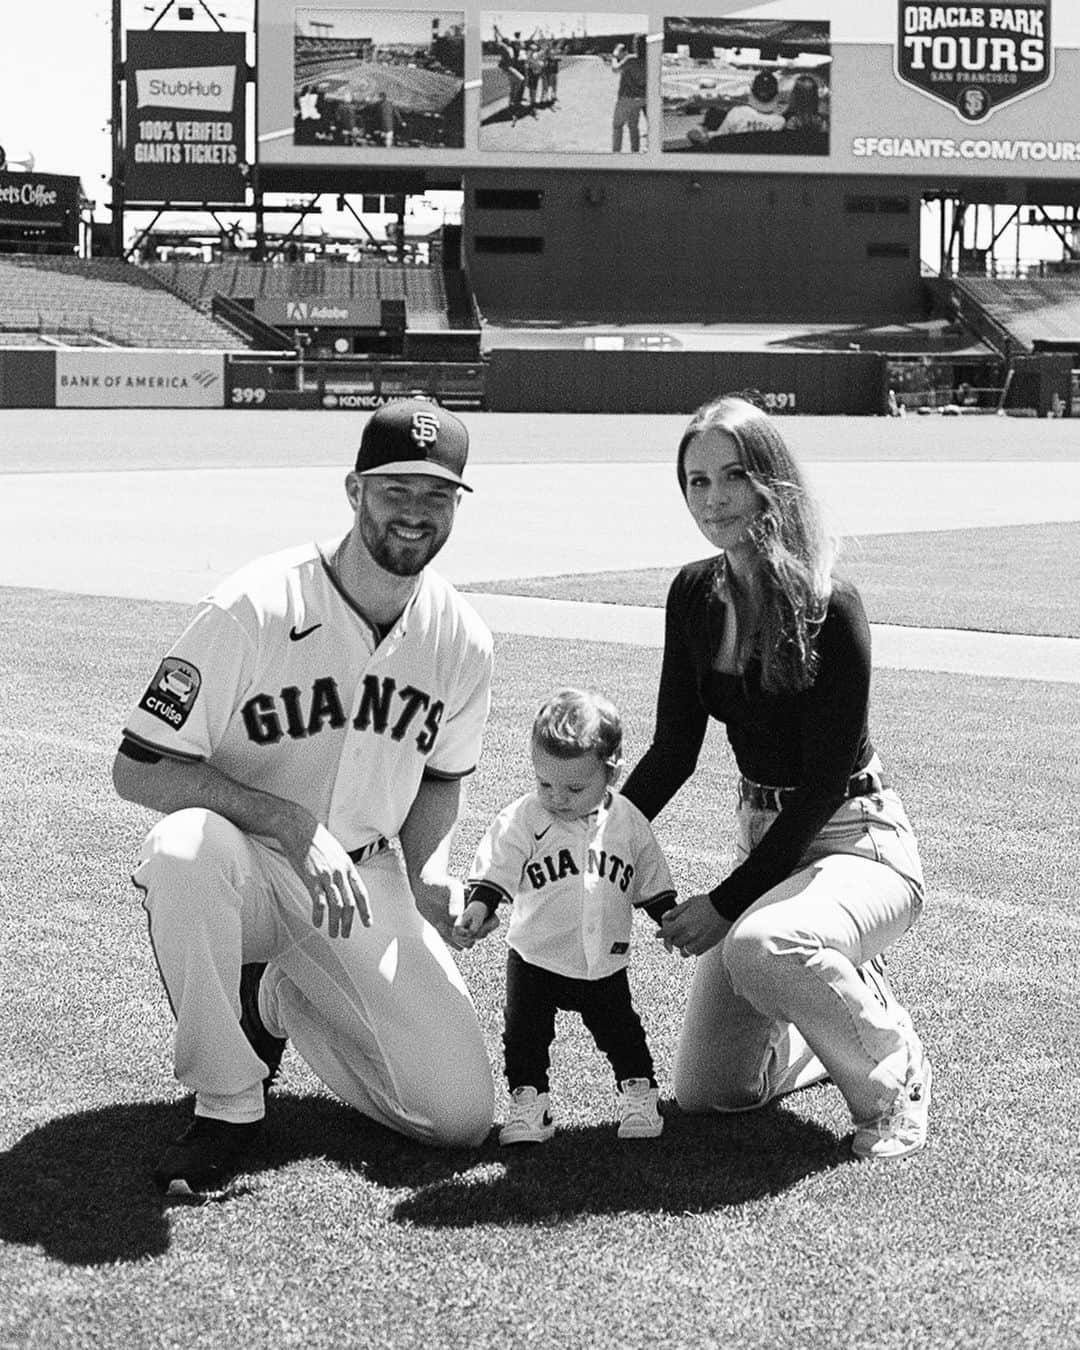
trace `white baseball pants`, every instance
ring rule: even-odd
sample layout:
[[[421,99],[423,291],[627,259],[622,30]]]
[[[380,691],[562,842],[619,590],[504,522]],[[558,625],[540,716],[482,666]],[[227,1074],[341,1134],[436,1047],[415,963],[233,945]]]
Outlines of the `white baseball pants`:
[[[371,929],[354,924],[350,937],[332,939],[311,924],[311,897],[284,856],[214,813],[192,807],[163,818],[148,835],[133,880],[143,893],[153,949],[176,1020],[175,1075],[196,1094],[196,1114],[238,1122],[260,1120],[264,1112],[262,1081],[268,1071],[239,1026],[239,975],[242,962],[269,962],[260,991],[260,1015],[270,1033],[287,1037],[323,1083],[346,1102],[388,1127],[429,1144],[473,1147],[484,1140],[494,1120],[494,1091],[489,1059],[472,1002],[448,948],[416,909],[400,855],[390,848],[359,865],[374,915]]]

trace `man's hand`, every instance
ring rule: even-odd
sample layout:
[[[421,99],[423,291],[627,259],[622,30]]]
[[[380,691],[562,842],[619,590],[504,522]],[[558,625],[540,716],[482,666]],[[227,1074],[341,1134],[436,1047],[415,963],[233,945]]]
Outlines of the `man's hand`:
[[[183,762],[165,757],[149,765],[118,752],[113,768],[114,784],[121,797],[165,814],[193,806],[218,814],[246,833],[275,840],[312,897],[312,923],[317,929],[328,914],[328,936],[348,938],[356,914],[365,928],[372,923],[368,895],[357,871],[341,844],[306,808],[293,801],[250,788],[203,762]]]
[[[677,949],[684,958],[694,955],[701,955],[723,940],[732,927],[732,923],[718,914],[707,892],[691,897],[667,911],[663,917],[660,937],[669,952]]]
[[[456,950],[464,950],[473,946],[474,942],[487,936],[497,928],[499,923],[497,916],[493,916],[476,931],[469,931],[459,923],[464,907],[464,884],[458,879],[449,877],[442,881],[413,880],[413,891],[417,907],[422,916],[436,929],[447,945]]]
[[[287,848],[286,855],[308,890],[312,901],[311,922],[316,929],[321,927],[324,915],[327,919],[327,933],[330,938],[349,938],[355,917],[359,917],[362,927],[370,927],[372,919],[368,894],[355,866],[340,842],[321,824],[317,823],[305,848]]]

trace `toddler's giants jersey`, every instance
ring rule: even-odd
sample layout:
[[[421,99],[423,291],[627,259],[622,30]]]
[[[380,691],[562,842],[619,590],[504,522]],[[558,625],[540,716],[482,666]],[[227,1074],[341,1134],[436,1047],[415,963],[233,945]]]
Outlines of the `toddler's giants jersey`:
[[[631,943],[633,910],[675,895],[669,868],[647,820],[628,799],[609,791],[603,804],[583,819],[565,820],[551,815],[532,791],[500,811],[478,846],[468,880],[494,889],[513,904],[506,941],[524,960],[560,975],[591,980],[602,978],[626,966]]]

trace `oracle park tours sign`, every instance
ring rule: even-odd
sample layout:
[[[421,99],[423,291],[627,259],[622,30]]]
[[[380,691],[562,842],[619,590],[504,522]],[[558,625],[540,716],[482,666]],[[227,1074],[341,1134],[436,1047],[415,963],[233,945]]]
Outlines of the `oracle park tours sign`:
[[[128,202],[233,204],[245,202],[246,184],[245,146],[246,42],[243,33],[129,31],[126,36],[125,194]]]
[[[900,0],[898,11],[898,35],[895,48],[897,77],[904,83],[953,109],[964,122],[983,123],[998,109],[1047,85],[1053,76],[1050,0],[992,5],[925,4],[910,0]]]
[[[491,0],[414,0],[424,8],[352,0],[259,0],[256,152],[264,182],[303,169],[423,170],[433,182],[462,170],[594,170],[996,177],[1063,179],[1080,174],[1080,137],[1073,108],[1080,83],[1080,4],[1075,0],[1003,0],[996,4],[937,4],[906,0],[760,0],[699,6],[690,17],[661,0],[591,0],[587,10],[541,5],[504,10]]]

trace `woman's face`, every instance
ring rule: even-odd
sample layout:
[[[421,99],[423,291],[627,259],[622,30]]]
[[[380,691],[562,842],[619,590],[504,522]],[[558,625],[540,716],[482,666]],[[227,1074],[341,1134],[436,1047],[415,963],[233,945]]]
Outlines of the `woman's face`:
[[[762,500],[743,466],[736,440],[728,433],[718,428],[709,428],[696,435],[687,446],[683,462],[686,478],[686,499],[695,522],[711,544],[729,554],[738,549],[740,545],[748,546],[747,529],[762,507]]]

